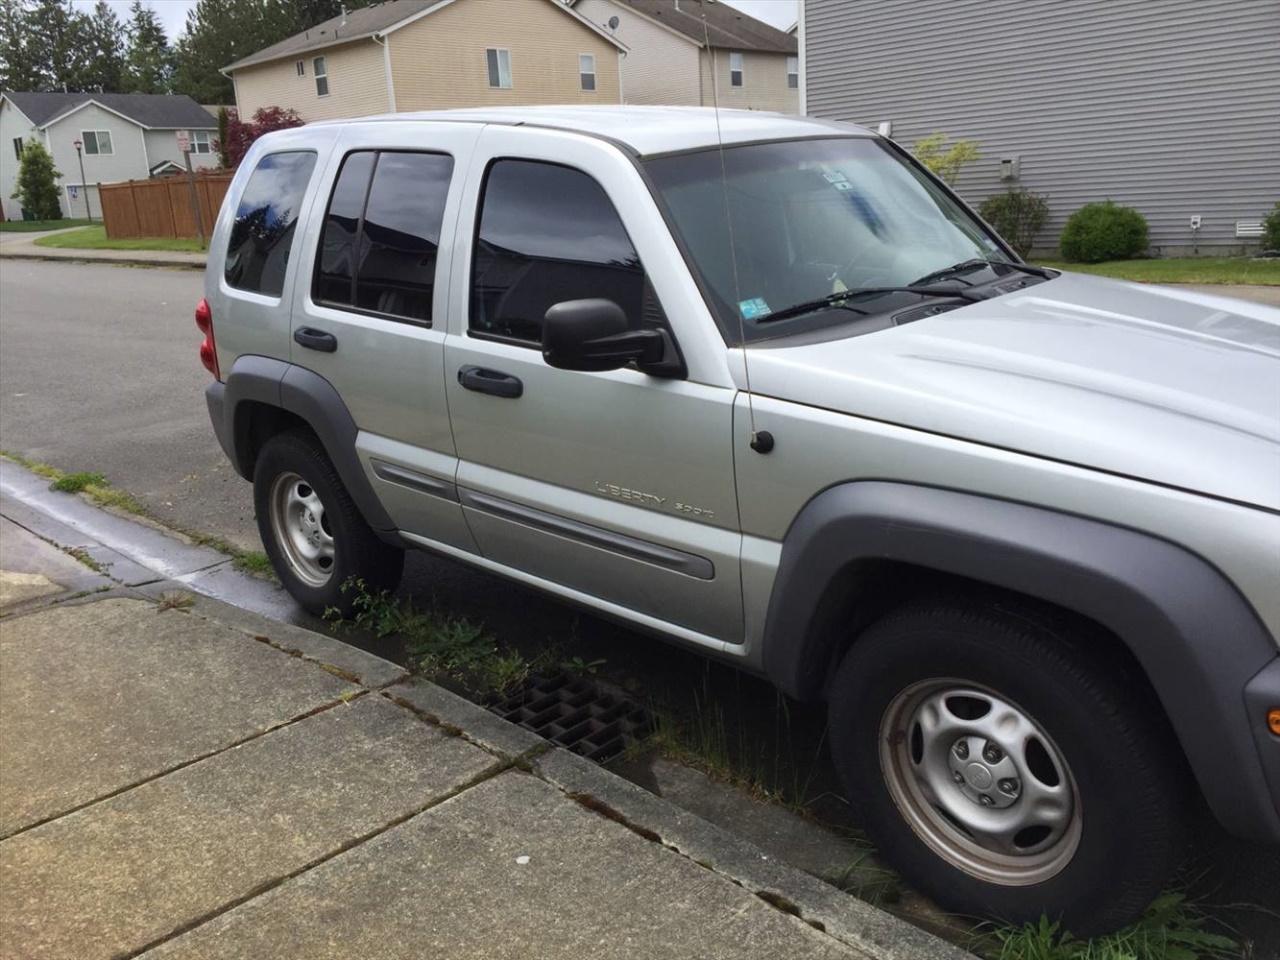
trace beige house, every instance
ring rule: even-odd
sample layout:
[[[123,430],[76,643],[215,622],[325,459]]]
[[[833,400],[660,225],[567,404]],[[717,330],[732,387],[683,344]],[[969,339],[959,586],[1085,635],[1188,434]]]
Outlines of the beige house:
[[[799,47],[795,36],[764,23],[724,3],[699,0],[572,0],[573,9],[609,32],[628,47],[622,66],[623,100],[628,103],[712,106],[717,100],[720,107],[799,113]]]
[[[465,107],[546,103],[621,103],[619,60],[626,51],[624,44],[559,0],[392,0],[335,17],[224,68],[235,86],[237,108],[242,118],[270,105],[294,109],[307,121],[385,113]]]

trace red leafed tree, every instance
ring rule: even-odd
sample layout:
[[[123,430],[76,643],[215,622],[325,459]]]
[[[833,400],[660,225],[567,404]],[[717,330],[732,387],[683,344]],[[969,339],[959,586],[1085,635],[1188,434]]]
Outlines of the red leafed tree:
[[[302,126],[304,122],[295,110],[276,107],[268,107],[257,110],[250,121],[241,121],[235,109],[228,110],[225,151],[227,160],[232,168],[237,167],[252,144],[265,133]]]

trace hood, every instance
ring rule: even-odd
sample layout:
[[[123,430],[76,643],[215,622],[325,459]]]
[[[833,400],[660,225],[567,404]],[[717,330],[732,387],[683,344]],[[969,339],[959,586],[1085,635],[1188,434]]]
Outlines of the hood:
[[[757,393],[1150,481],[1280,511],[1280,310],[1237,300],[1067,273],[1052,280],[885,331],[818,343],[788,346],[785,339],[749,351],[751,384]]]

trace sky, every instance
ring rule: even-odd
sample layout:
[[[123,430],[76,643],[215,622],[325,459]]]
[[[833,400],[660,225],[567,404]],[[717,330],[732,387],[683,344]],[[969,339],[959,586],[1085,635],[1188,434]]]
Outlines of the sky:
[[[796,20],[797,0],[720,0],[772,25],[785,30]],[[195,0],[143,0],[156,11],[171,42],[181,33],[185,25],[187,12],[195,6]],[[130,0],[107,0],[122,21],[128,18]],[[93,8],[95,0],[73,0],[73,6],[88,12]]]

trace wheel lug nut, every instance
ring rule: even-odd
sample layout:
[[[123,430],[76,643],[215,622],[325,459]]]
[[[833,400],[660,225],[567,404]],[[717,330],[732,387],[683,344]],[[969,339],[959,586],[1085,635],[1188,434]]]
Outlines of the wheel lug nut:
[[[994,801],[989,795],[984,794],[979,797],[980,804],[984,806],[990,806],[994,805]]]
[[[998,784],[999,789],[1004,793],[1010,795],[1015,795],[1019,789],[1019,784],[1017,779],[1001,779]]]
[[[999,763],[1004,757],[1003,751],[994,743],[988,742],[983,749],[983,757],[989,763]]]
[[[954,781],[958,784],[963,784],[965,780],[964,776],[958,771],[954,771],[952,775]]]
[[[967,742],[963,740],[961,740],[954,745],[954,752],[957,757],[962,760],[967,759],[969,755],[969,748]]]

